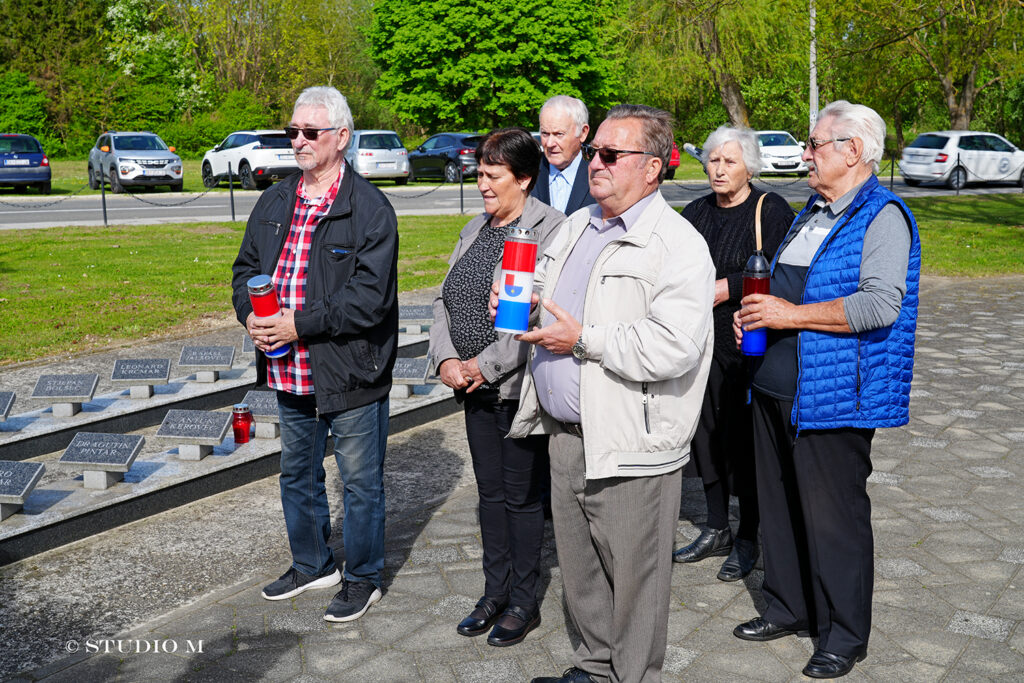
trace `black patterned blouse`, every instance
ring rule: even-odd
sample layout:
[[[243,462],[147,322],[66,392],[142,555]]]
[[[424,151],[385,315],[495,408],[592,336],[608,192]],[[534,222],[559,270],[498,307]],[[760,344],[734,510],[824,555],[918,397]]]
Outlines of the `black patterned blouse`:
[[[498,338],[488,312],[488,305],[495,269],[501,260],[507,228],[518,225],[520,216],[510,223],[496,228],[489,222],[481,228],[475,240],[453,266],[444,283],[442,290],[442,298],[448,314],[450,338],[461,360],[465,361],[477,356]]]

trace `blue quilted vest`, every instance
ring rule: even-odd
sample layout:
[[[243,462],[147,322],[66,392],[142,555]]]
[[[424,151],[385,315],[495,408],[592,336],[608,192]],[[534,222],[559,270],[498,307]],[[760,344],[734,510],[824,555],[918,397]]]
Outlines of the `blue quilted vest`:
[[[872,175],[819,248],[808,268],[802,300],[806,304],[833,300],[853,294],[858,288],[864,235],[871,222],[887,203],[895,203],[904,213],[911,227],[912,236],[905,293],[897,320],[890,326],[855,334],[802,330],[798,336],[798,379],[791,420],[798,429],[873,428],[901,426],[909,421],[909,395],[913,371],[914,344],[918,305],[921,249],[916,220],[902,200],[879,184],[876,177]],[[801,213],[805,214],[817,198],[815,194]]]

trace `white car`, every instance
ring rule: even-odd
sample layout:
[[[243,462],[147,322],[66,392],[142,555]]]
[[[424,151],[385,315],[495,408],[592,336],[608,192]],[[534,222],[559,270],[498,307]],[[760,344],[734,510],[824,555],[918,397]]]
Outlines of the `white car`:
[[[960,189],[968,182],[1011,182],[1024,185],[1024,152],[997,134],[977,131],[949,130],[921,134],[904,149],[899,165],[901,174],[906,184],[912,186],[931,181],[944,182],[952,189]]]
[[[202,180],[205,187],[214,188],[222,179],[227,179],[229,164],[232,176],[239,179],[242,187],[248,190],[262,190],[274,182],[299,171],[290,142],[283,130],[243,130],[232,133],[222,142],[204,155],[201,167]]]
[[[792,135],[785,131],[757,131],[762,161],[761,175],[795,173],[802,177],[807,175],[809,170],[805,162],[801,159],[804,149],[804,145],[796,140]]]
[[[393,179],[399,185],[407,185],[410,172],[408,153],[397,133],[389,130],[354,130],[345,157],[357,174],[369,179]]]

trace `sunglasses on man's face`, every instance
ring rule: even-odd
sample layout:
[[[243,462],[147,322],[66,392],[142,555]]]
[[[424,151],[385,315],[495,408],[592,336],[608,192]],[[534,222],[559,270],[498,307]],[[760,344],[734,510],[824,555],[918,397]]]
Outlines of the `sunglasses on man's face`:
[[[333,130],[337,130],[337,127],[319,128],[302,128],[289,126],[284,128],[285,133],[290,140],[296,140],[300,132],[301,132],[305,138],[310,141],[315,141],[318,137],[320,133]]]
[[[652,155],[652,153],[644,151],[613,149],[608,147],[600,148],[590,145],[583,145],[581,149],[585,160],[589,162],[593,159],[595,155],[599,157],[604,165],[612,165],[616,163],[619,156],[635,154]]]

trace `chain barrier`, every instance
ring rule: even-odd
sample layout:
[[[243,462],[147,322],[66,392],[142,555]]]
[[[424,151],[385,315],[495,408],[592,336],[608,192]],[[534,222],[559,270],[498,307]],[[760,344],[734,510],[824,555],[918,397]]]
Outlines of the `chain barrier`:
[[[70,194],[48,202],[41,202],[29,204],[22,204],[0,200],[0,205],[4,205],[22,209],[35,209],[46,208],[57,205],[68,200],[82,192],[89,187],[88,182]]]
[[[169,207],[182,206],[188,204],[204,197],[216,188],[207,188],[201,193],[183,201],[166,203],[153,201],[146,199],[122,186],[124,193],[140,202],[154,206],[161,207]]]
[[[440,189],[449,183],[442,181],[442,183],[435,187],[422,193],[410,195],[402,193],[392,193],[379,188],[381,192],[387,196],[404,199],[414,199],[426,196]]]

